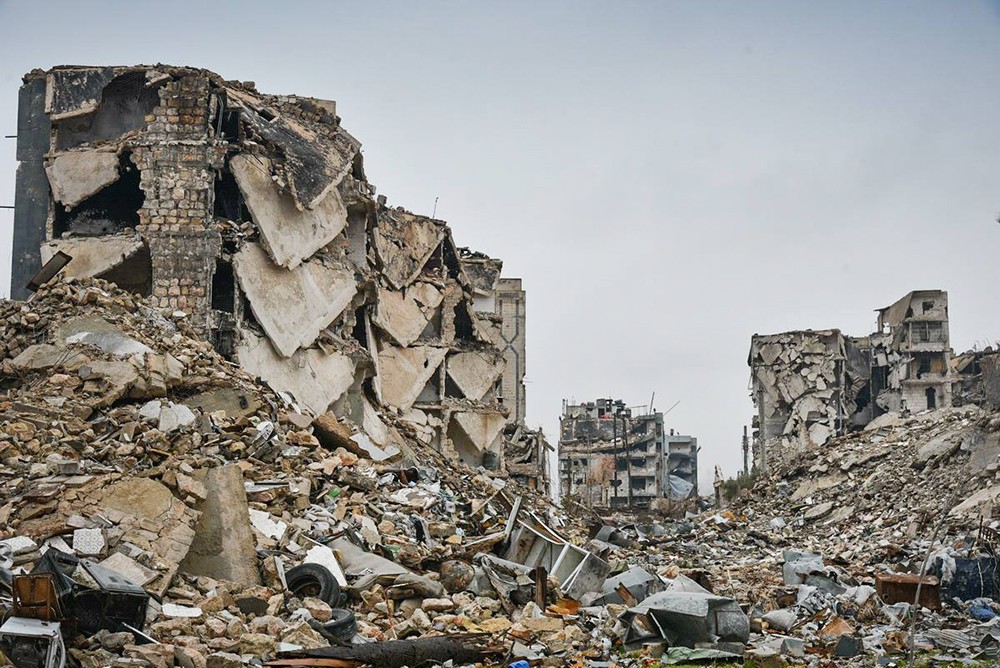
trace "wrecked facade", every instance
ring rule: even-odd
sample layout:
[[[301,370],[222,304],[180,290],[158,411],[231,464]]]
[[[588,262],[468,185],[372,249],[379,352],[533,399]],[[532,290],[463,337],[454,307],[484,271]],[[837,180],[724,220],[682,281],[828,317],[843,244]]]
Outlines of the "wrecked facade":
[[[562,495],[575,498],[584,505],[611,508],[619,507],[654,508],[668,500],[679,501],[697,496],[697,438],[671,433],[665,435],[663,413],[646,411],[633,413],[622,401],[599,399],[593,402],[574,404],[564,401],[560,425],[559,458],[560,487]]]
[[[331,412],[352,422],[370,438],[373,451],[392,452],[404,441],[402,433],[468,464],[503,470],[505,441],[520,438],[524,412],[524,302],[518,279],[500,279],[501,261],[457,247],[445,222],[387,206],[365,175],[359,142],[342,127],[334,101],[260,94],[251,83],[230,82],[205,70],[164,66],[63,67],[28,73],[20,94],[12,297],[25,298],[28,280],[51,258],[72,258],[62,271],[63,278],[102,278],[153,300],[160,308],[184,312],[218,351],[293,400],[310,416]],[[531,479],[545,483],[544,464],[530,444],[515,442],[517,464],[537,467]]]
[[[952,386],[957,377],[953,374],[948,329],[947,292],[939,290],[913,291],[892,305],[878,310],[877,332],[865,337],[849,337],[837,329],[797,331],[753,336],[747,364],[751,367],[751,396],[758,411],[754,418],[754,467],[764,469],[795,453],[824,445],[832,438],[863,427],[884,412],[915,411],[952,406]]]

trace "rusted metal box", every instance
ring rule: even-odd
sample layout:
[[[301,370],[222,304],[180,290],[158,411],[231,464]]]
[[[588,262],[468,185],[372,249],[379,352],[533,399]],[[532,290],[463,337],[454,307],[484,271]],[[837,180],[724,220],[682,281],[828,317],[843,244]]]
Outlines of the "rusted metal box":
[[[12,585],[13,595],[13,603],[12,612],[14,616],[45,621],[56,621],[64,617],[58,590],[50,573],[35,574],[17,575],[13,577]]]
[[[916,595],[918,584],[920,584],[920,594],[919,605],[934,610],[940,609],[941,604],[940,600],[941,592],[940,581],[937,577],[929,575],[920,576],[916,574],[904,573],[889,573],[876,575],[876,591],[885,603],[890,604],[904,602],[912,604]]]

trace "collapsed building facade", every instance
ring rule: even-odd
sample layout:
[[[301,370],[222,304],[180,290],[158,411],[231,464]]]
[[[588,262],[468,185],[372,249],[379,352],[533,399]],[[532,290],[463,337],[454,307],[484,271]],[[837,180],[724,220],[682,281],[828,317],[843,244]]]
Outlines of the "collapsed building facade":
[[[697,441],[695,437],[665,432],[663,413],[656,411],[635,411],[625,407],[624,402],[611,399],[598,400],[579,404],[564,401],[560,419],[559,470],[561,494],[593,507],[617,508],[626,507],[655,509],[669,501],[680,501],[697,496]]]
[[[517,279],[500,279],[501,261],[457,247],[445,222],[388,206],[366,177],[359,142],[342,127],[334,102],[304,97],[260,94],[251,83],[229,82],[206,70],[158,65],[129,67],[61,67],[27,74],[20,92],[12,297],[27,298],[26,286],[42,265],[61,267],[65,278],[98,277],[150,298],[163,310],[182,311],[219,351],[316,418],[331,411],[367,435],[373,452],[392,453],[412,439],[474,466],[504,471],[508,451],[522,481],[542,487],[547,481],[544,438],[524,427],[524,294]]]
[[[832,438],[863,427],[885,412],[918,411],[953,406],[953,385],[963,381],[953,368],[949,337],[947,292],[939,290],[913,291],[893,304],[877,310],[876,332],[866,337],[849,337],[837,329],[796,331],[752,337],[748,363],[751,368],[751,396],[758,411],[754,418],[754,467],[767,468],[796,453],[824,445]],[[975,394],[973,389],[962,394]]]

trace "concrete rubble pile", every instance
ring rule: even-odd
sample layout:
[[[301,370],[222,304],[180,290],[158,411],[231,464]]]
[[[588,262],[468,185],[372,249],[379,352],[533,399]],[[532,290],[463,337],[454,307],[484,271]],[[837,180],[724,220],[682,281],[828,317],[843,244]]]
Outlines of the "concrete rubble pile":
[[[15,622],[62,623],[71,660],[84,666],[238,666],[248,660],[357,647],[404,641],[427,653],[423,640],[470,638],[457,645],[442,645],[453,659],[475,651],[528,656],[576,653],[594,644],[574,602],[563,593],[585,594],[603,583],[608,565],[549,525],[561,523],[547,499],[502,476],[454,462],[416,439],[391,457],[374,456],[366,433],[328,413],[313,419],[294,402],[221,357],[191,326],[189,314],[158,308],[97,278],[45,284],[26,302],[0,301],[2,394],[0,408],[0,596]],[[15,642],[11,658],[19,666],[47,663]],[[0,630],[0,645],[18,629],[5,624]],[[395,428],[397,417],[387,412],[379,418]]]
[[[594,538],[607,545],[610,573],[623,573],[603,586],[606,597],[635,597],[633,612],[641,612],[665,592],[696,587],[740,603],[751,624],[746,648],[736,653],[765,665],[792,664],[825,665],[889,665],[910,648],[942,660],[996,662],[1000,642],[1000,416],[969,405],[905,416],[891,412],[875,419],[863,431],[830,441],[824,449],[792,459],[760,479],[724,511],[711,511],[682,520],[648,518],[643,522],[604,528]],[[645,647],[659,653],[663,639],[646,636]],[[675,639],[662,633],[668,645]]]
[[[506,443],[516,450],[522,478],[541,488],[548,473],[543,456],[524,461],[529,444],[503,436],[524,422],[524,296],[519,279],[501,278],[502,261],[457,246],[445,222],[389,206],[366,176],[360,142],[344,129],[334,101],[260,93],[252,82],[228,81],[207,70],[163,65],[113,67],[64,66],[26,74],[21,90],[12,296],[23,299],[41,266],[60,268],[63,278],[102,278],[151,299],[156,307],[188,312],[190,322],[223,356],[294,400],[302,412],[316,418],[330,411],[363,427],[373,450],[391,452],[411,437],[469,465],[504,471]],[[387,412],[397,416],[392,427],[379,417]]]

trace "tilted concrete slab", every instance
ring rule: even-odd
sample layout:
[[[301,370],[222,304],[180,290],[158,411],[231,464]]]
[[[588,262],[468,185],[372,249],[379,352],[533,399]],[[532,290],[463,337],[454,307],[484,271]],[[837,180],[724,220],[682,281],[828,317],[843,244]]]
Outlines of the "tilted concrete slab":
[[[115,152],[90,150],[69,152],[59,155],[47,165],[45,169],[52,191],[54,199],[67,207],[72,207],[116,181],[121,176],[118,170],[119,160]]]
[[[383,348],[379,355],[379,360],[382,371],[382,390],[384,402],[405,411],[413,405],[423,388],[438,369],[446,354],[446,349],[428,346],[419,346],[411,348],[390,347]]]
[[[241,154],[233,157],[230,162],[230,168],[261,235],[263,245],[277,265],[292,269],[332,241],[347,225],[347,211],[336,188],[330,190],[313,209],[299,210],[290,194],[280,191],[271,177],[271,164],[267,159]]]
[[[452,413],[452,418],[480,452],[492,449],[502,431],[506,425],[506,418],[503,414],[494,412],[469,412]]]
[[[461,352],[447,357],[446,369],[449,376],[468,399],[479,401],[499,378],[505,368],[503,356],[493,354],[489,354],[479,351]]]
[[[71,256],[71,260],[62,271],[64,278],[85,278],[98,276],[120,265],[140,251],[144,244],[139,236],[113,236],[111,237],[73,237],[49,241],[43,244],[40,249],[42,264],[48,262],[59,250]]]
[[[313,343],[321,331],[340,315],[353,299],[357,289],[353,270],[343,265],[312,260],[290,270],[276,266],[257,244],[246,244],[234,259],[234,269],[241,288],[249,300],[252,312],[280,354],[290,358],[297,350]]]
[[[412,296],[409,288],[405,293],[398,291],[379,288],[377,308],[374,315],[374,322],[396,342],[401,346],[408,346],[417,340],[435,313],[435,308],[441,301],[441,293],[427,283],[417,283],[410,287],[425,286],[431,289],[422,288],[414,292],[424,301],[424,305]]]
[[[241,468],[234,464],[225,466],[195,470],[193,478],[204,484],[207,495],[195,508],[202,513],[195,528],[195,537],[185,558],[180,567],[182,572],[193,575],[200,575],[235,582],[245,586],[253,586],[259,584],[256,555],[256,543],[249,520],[249,513]]]
[[[277,353],[267,338],[258,336],[247,330],[242,330],[236,352],[238,361],[248,373],[261,378],[274,390],[290,393],[300,405],[314,417],[327,411],[328,407],[348,390],[354,381],[355,367],[354,363],[348,356],[337,353],[329,354],[314,348],[299,351],[291,357],[283,357]]]
[[[438,221],[403,211],[383,208],[377,212],[377,225],[373,231],[373,244],[383,267],[383,273],[394,287],[399,288],[406,286],[414,281],[444,238],[446,231],[445,225]]]
[[[229,99],[233,105],[245,108],[248,112],[242,117],[270,147],[276,147],[283,159],[282,168],[291,194],[299,209],[303,210],[317,207],[351,170],[360,148],[360,142],[338,125],[333,132],[317,133],[313,125],[305,125],[298,120],[289,116],[277,114],[275,109],[267,109],[268,115],[260,113],[265,110],[259,99],[244,91],[234,88],[225,88]]]

